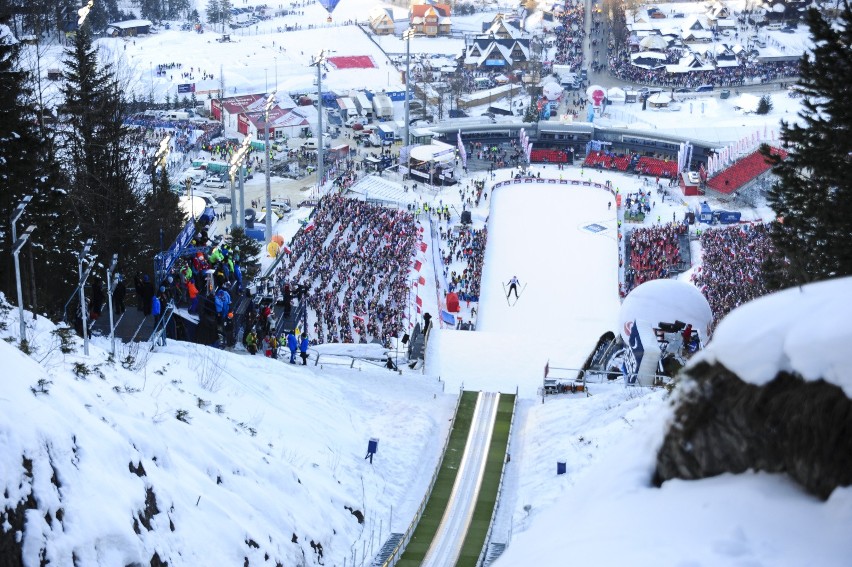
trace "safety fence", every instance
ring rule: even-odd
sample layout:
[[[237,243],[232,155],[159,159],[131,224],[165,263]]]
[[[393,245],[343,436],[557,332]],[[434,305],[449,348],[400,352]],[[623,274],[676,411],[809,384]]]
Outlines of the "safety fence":
[[[429,501],[443,464],[452,435],[455,430],[456,422],[463,397],[468,404],[473,396],[475,406],[477,393],[460,391],[453,417],[441,453],[441,457],[435,468],[427,490],[413,518],[396,547],[390,552],[389,556],[380,563],[373,562],[374,567],[394,567],[402,556],[414,532],[417,527]],[[467,425],[469,428],[472,417],[472,411],[467,417],[468,421]]]

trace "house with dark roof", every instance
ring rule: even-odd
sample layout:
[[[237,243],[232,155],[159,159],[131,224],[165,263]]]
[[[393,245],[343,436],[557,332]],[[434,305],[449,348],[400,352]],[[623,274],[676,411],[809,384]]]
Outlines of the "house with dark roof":
[[[465,68],[473,70],[512,70],[526,68],[530,57],[530,38],[500,38],[489,36],[477,36],[467,48],[463,62]]]
[[[125,36],[134,37],[138,35],[144,35],[149,34],[151,30],[152,22],[148,20],[140,19],[136,19],[119,22],[109,23],[106,27],[107,34],[114,37]]]

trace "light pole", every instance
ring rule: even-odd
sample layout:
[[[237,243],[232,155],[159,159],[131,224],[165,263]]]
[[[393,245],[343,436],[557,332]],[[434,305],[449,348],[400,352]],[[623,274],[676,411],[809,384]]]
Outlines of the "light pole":
[[[241,146],[233,155],[230,162],[231,166],[229,170],[231,181],[232,211],[232,228],[239,226],[244,226],[245,211],[244,204],[244,170],[242,165],[247,155],[251,141],[251,134],[245,136]],[[239,185],[240,193],[239,204],[240,216],[238,221],[234,207],[235,194],[234,187],[234,180],[237,173],[239,173]]]
[[[17,245],[16,223],[19,220],[25,209],[32,199],[32,195],[26,195],[12,212],[10,219],[13,246],[17,249],[14,259],[16,272],[20,322],[20,327],[21,341],[25,340],[25,330],[22,295],[19,267],[18,253],[20,249]],[[27,241],[22,235],[22,241],[21,246]]]
[[[410,145],[410,115],[410,95],[409,91],[410,85],[410,39],[415,35],[415,31],[412,27],[403,32],[403,37],[406,41],[406,65],[405,88],[405,134],[404,143],[406,146]]]
[[[272,236],[272,204],[270,170],[270,151],[268,122],[270,109],[275,103],[275,99],[276,91],[274,90],[267,98],[264,110],[264,121],[265,151],[264,162],[266,191],[265,189],[266,204],[265,227],[265,238],[267,242],[271,242]]]
[[[157,151],[155,155],[152,176],[152,190],[155,195],[157,193],[156,174],[157,167],[162,167],[164,172],[166,169],[168,156],[170,151],[169,146],[171,135],[167,135],[160,143]]]
[[[82,250],[78,255],[79,294],[83,336],[84,342],[84,352],[87,357],[89,354],[89,345],[87,323],[87,318],[84,285],[91,272],[94,265],[90,263],[85,273],[83,271],[83,261],[88,256],[94,240],[90,237],[86,242]]]
[[[327,59],[326,50],[321,50],[313,59],[311,66],[316,66],[317,70],[318,102],[318,145],[317,178],[318,189],[321,195],[321,190],[323,182],[324,170],[324,154],[323,135],[322,112],[323,114],[321,81],[322,69]]]
[[[12,250],[14,258],[14,263],[16,274],[16,283],[19,308],[20,336],[20,340],[22,343],[26,341],[22,289],[19,262],[19,253],[35,229],[35,225],[30,225],[21,236],[21,238],[15,241]]]
[[[106,273],[108,305],[109,311],[111,354],[115,356],[114,328],[115,328],[114,322],[112,296],[117,283],[112,281],[112,275],[116,268],[118,261],[118,255],[117,253],[113,255],[111,264]]]

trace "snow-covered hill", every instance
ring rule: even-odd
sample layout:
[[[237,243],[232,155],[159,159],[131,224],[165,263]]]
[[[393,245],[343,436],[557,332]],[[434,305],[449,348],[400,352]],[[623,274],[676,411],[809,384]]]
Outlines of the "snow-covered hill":
[[[378,545],[394,523],[408,524],[412,497],[416,508],[437,456],[455,404],[454,396],[441,394],[440,385],[426,377],[385,372],[338,371],[290,365],[261,357],[242,356],[173,341],[155,353],[122,351],[114,360],[96,339],[87,358],[78,339],[62,340],[57,329],[43,318],[33,323],[29,356],[17,349],[17,310],[6,312],[0,354],[7,372],[0,404],[0,485],[3,491],[3,531],[23,544],[24,565],[114,565],[151,564],[154,556],[171,565],[242,565],[246,557],[251,565],[300,564],[339,564],[356,549],[358,557]],[[380,439],[379,452],[372,465],[362,459],[371,436]]]

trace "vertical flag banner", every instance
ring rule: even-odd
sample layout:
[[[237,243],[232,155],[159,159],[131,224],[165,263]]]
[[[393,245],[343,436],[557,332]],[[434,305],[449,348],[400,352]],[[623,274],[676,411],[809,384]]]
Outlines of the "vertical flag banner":
[[[459,130],[457,134],[457,142],[459,153],[461,157],[463,167],[467,167],[467,159],[466,150],[461,137],[461,131]]]

